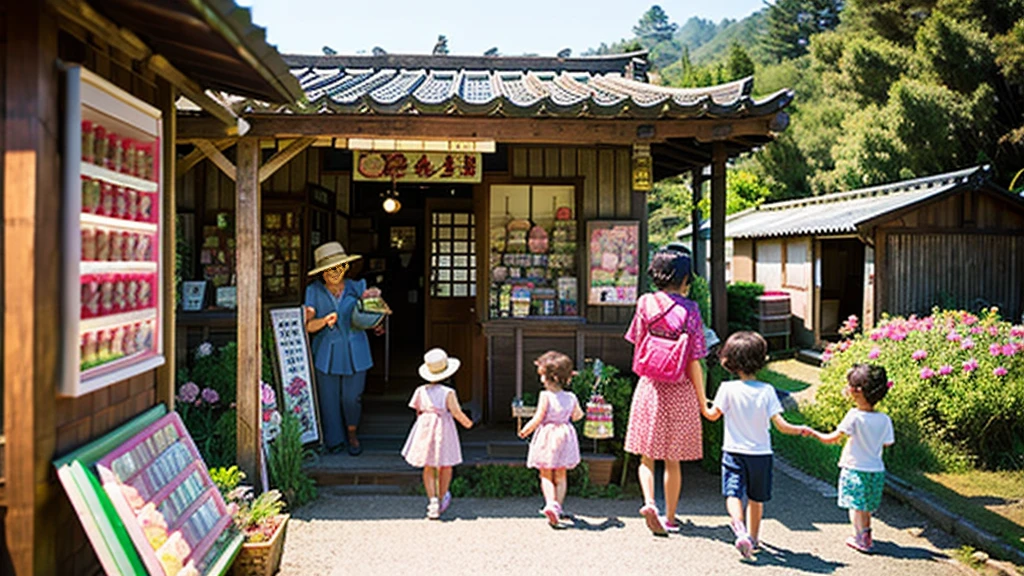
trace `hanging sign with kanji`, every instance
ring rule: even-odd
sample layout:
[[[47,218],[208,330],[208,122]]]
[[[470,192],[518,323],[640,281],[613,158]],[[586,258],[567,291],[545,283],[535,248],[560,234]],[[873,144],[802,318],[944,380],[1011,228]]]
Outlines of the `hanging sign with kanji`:
[[[450,152],[354,151],[354,163],[353,180],[358,181],[389,181],[420,183],[441,183],[446,182],[481,183],[482,169],[480,153]]]

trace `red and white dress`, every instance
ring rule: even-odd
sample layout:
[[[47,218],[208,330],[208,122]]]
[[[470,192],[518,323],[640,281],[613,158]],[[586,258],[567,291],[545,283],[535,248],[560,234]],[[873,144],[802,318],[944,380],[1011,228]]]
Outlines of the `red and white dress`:
[[[698,460],[702,458],[702,441],[701,414],[697,393],[686,374],[677,382],[663,382],[641,377],[634,392],[624,447],[626,451],[659,460]],[[677,294],[668,294],[678,305],[667,314],[665,319],[669,324],[682,325],[689,338],[686,351],[687,361],[702,359],[707,353],[699,306],[694,302]],[[664,298],[660,306],[654,295],[644,295],[639,299],[633,320],[625,336],[626,340],[636,345],[647,333],[647,321],[657,316],[664,308]]]

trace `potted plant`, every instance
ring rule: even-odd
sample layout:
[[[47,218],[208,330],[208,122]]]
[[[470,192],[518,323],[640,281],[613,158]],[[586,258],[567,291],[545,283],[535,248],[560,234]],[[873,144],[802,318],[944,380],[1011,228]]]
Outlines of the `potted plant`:
[[[282,513],[285,504],[278,490],[269,490],[254,497],[252,487],[240,485],[245,476],[235,465],[227,469],[223,468],[211,470],[211,477],[221,491],[233,512],[235,525],[245,536],[245,542],[232,566],[232,574],[240,576],[271,576],[278,571],[283,550],[285,531],[289,515]]]

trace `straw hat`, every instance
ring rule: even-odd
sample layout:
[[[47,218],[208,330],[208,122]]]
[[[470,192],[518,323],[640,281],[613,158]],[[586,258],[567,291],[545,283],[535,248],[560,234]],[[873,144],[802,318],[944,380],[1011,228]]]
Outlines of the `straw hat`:
[[[335,266],[349,262],[361,258],[361,255],[351,255],[346,253],[345,250],[339,242],[333,241],[322,244],[314,250],[315,267],[307,273],[310,277]]]
[[[424,362],[419,368],[419,375],[425,380],[431,382],[440,382],[452,376],[459,368],[461,363],[459,359],[453,357],[449,357],[446,351],[440,348],[435,348],[428,351],[424,354]]]

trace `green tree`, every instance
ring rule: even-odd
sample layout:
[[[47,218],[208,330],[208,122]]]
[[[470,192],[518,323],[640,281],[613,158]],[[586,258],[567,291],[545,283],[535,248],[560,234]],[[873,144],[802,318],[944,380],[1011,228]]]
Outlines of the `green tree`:
[[[745,50],[738,43],[734,42],[730,45],[728,57],[725,68],[725,72],[726,76],[725,81],[730,81],[754,75],[755,65]]]
[[[732,214],[759,205],[767,200],[771,195],[771,188],[753,171],[736,169],[728,171],[726,190],[726,214]],[[710,214],[710,196],[706,193],[699,204],[700,211],[706,215]]]
[[[659,5],[653,5],[648,11],[644,13],[637,24],[633,28],[633,32],[638,39],[649,41],[653,44],[672,40],[675,33],[678,28],[678,25],[669,21],[669,17]]]
[[[843,6],[843,0],[777,0],[772,4],[767,4],[767,32],[759,39],[765,51],[777,61],[799,57],[807,52],[811,37],[818,33],[836,28],[838,24]]]

